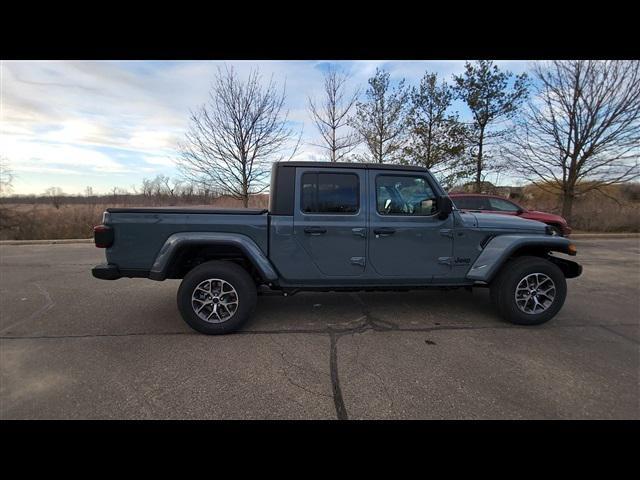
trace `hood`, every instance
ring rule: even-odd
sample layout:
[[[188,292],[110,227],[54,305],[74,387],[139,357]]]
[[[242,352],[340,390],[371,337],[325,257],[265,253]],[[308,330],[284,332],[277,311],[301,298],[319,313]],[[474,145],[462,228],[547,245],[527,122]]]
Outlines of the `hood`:
[[[545,212],[543,212],[532,210],[524,212],[524,215],[532,219],[541,221],[546,222],[550,222],[563,224],[566,223],[565,219],[561,216]]]
[[[514,232],[545,234],[546,224],[538,221],[525,219],[520,217],[507,215],[495,214],[491,214],[459,213],[463,223],[466,227],[473,227],[495,231],[506,230]]]

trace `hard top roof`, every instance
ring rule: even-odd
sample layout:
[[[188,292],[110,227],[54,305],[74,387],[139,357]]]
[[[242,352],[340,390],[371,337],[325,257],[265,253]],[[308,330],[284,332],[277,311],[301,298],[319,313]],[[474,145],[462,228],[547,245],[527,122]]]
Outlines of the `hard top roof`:
[[[397,170],[427,172],[427,168],[417,166],[390,164],[349,162],[336,162],[296,161],[282,161],[280,162],[274,162],[274,165],[281,166],[299,167],[318,168],[339,168],[362,169],[374,169]]]
[[[479,197],[494,198],[507,199],[512,201],[504,196],[505,195],[493,194],[474,193],[468,192],[451,192],[450,191],[449,196],[466,197]]]

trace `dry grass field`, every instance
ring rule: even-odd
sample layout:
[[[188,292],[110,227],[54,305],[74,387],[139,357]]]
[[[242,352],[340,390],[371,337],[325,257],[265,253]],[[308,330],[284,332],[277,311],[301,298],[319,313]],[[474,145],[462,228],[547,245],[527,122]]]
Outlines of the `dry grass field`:
[[[130,202],[108,202],[104,200],[97,203],[66,203],[62,201],[58,208],[49,203],[21,204],[3,203],[0,207],[1,222],[0,227],[0,240],[22,240],[88,238],[93,236],[93,227],[101,222],[103,212],[110,207],[159,206],[176,206],[187,205],[183,202],[177,201],[159,201],[155,200],[151,202],[134,201]],[[207,204],[213,208],[242,208],[242,201],[227,197],[220,197]],[[268,208],[268,195],[256,195],[250,199],[249,206],[253,208]]]
[[[573,218],[570,224],[575,232],[640,232],[640,185],[631,183],[624,185],[606,187],[603,192],[591,191],[579,197],[574,201],[573,210]],[[523,190],[523,197],[513,199],[528,209],[547,212],[561,215],[560,202],[556,196],[543,191],[533,186],[526,186]]]
[[[109,207],[158,206],[194,206],[194,202],[188,202],[181,198],[156,197],[146,198],[138,196],[116,198],[98,197],[90,202],[77,197],[67,200],[62,199],[58,208],[42,197],[33,203],[9,203],[10,199],[5,199],[0,206],[0,240],[21,240],[91,238],[93,226],[100,223],[103,211]],[[640,192],[637,187],[624,189],[618,187],[607,196],[596,192],[591,192],[576,200],[574,207],[574,217],[571,225],[575,232],[640,232]],[[522,191],[521,196],[512,198],[526,208],[560,214],[557,198],[528,185]],[[223,196],[206,202],[213,208],[242,208],[242,201]],[[268,195],[263,194],[254,196],[250,200],[250,207],[268,208]]]

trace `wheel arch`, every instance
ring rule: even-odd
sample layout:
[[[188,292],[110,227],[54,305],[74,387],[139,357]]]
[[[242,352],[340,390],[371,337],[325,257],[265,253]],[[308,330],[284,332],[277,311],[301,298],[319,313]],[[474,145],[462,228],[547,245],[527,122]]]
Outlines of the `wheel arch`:
[[[190,270],[202,262],[213,260],[228,260],[236,262],[265,282],[273,282],[277,280],[278,276],[273,266],[264,253],[250,237],[241,234],[221,232],[181,232],[172,235],[167,239],[158,253],[149,274],[149,278],[156,280],[163,280],[167,278],[181,278]]]
[[[502,235],[491,239],[468,271],[466,277],[471,280],[489,283],[495,277],[502,267],[509,259],[522,256],[535,256],[547,259],[559,266],[566,278],[573,278],[580,275],[582,267],[575,262],[550,255],[550,252],[558,252],[568,254],[575,254],[570,241],[563,237],[552,236]]]

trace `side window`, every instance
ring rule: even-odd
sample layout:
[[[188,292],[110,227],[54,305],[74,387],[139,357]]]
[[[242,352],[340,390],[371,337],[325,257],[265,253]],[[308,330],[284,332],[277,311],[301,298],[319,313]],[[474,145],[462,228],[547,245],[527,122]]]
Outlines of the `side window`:
[[[465,197],[455,197],[454,202],[457,208],[465,210],[488,210],[489,208],[488,204],[485,197],[463,196]]]
[[[520,209],[516,205],[506,200],[495,198],[489,198],[490,209],[496,211],[516,212]]]
[[[477,202],[474,202],[474,197],[456,197],[452,199],[454,203],[458,209],[466,210],[477,209],[478,207]]]
[[[359,180],[357,174],[327,173],[304,173],[302,176],[301,210],[305,213],[353,214],[359,212]]]
[[[397,215],[420,216],[433,215],[436,211],[436,196],[425,178],[421,176],[398,176],[381,174],[376,177],[376,203],[378,213],[382,215]]]

